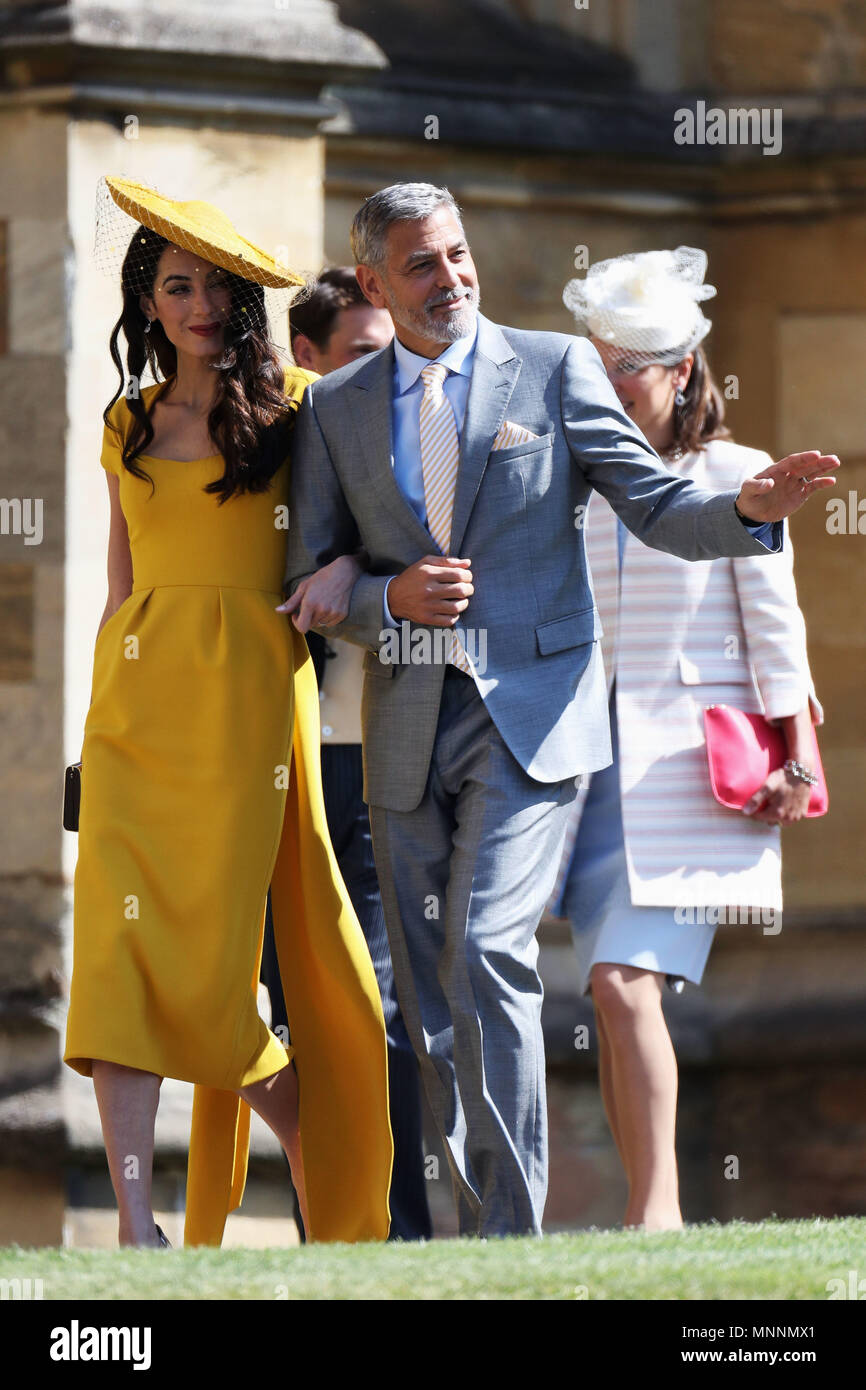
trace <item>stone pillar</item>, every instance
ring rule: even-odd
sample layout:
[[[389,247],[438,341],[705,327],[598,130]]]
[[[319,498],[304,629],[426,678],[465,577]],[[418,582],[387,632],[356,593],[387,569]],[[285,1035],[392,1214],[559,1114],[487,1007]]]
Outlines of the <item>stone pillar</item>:
[[[99,457],[103,411],[118,381],[106,345],[120,306],[119,289],[98,272],[92,258],[96,185],[101,174],[115,173],[155,186],[168,195],[215,201],[251,239],[302,270],[317,271],[322,261],[324,150],[319,124],[332,111],[322,89],[386,61],[370,39],[340,24],[336,5],[320,0],[223,0],[218,7],[205,0],[38,3],[5,4],[0,22],[0,411],[0,979],[0,1243],[45,1244],[62,1240],[65,1159],[76,1125],[93,1134],[92,1087],[61,1067],[64,992],[70,964],[71,884],[78,843],[60,827],[63,767],[78,758],[89,697],[94,638],[106,595],[108,500]]]

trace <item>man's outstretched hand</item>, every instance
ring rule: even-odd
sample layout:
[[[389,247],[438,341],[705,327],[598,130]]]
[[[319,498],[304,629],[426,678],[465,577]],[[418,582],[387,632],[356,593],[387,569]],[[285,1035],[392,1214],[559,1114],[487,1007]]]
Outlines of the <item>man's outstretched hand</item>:
[[[737,510],[748,520],[758,523],[779,521],[797,511],[814,492],[833,486],[836,480],[833,471],[841,465],[837,456],[822,454],[818,451],[807,451],[788,456],[744,482],[736,499]]]

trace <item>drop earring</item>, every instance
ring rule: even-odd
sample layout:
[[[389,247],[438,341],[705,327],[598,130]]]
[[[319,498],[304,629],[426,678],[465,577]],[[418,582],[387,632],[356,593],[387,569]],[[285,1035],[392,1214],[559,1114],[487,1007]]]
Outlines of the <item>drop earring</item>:
[[[674,400],[675,404],[678,408],[682,408],[685,403],[685,396],[682,387],[678,386],[676,387]]]
[[[148,319],[143,333],[148,334],[152,331],[152,325],[153,321],[150,319]]]

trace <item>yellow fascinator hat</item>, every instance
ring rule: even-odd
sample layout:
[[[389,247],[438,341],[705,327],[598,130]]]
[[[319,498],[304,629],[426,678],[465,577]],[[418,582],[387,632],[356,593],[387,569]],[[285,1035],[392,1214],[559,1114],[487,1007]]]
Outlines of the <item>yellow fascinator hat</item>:
[[[306,285],[306,277],[287,268],[266,252],[242,236],[223,212],[211,204],[201,200],[181,201],[169,198],[146,186],[115,176],[105,176],[104,186],[114,203],[135,222],[164,237],[169,242],[249,281],[271,289],[289,289]]]

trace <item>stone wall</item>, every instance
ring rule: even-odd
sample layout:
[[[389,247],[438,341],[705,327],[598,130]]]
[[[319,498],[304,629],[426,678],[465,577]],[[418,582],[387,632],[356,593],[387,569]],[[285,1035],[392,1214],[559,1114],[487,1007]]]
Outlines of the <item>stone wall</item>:
[[[657,90],[698,88],[728,92],[816,92],[837,87],[853,89],[866,80],[866,12],[860,0],[724,0],[495,0],[497,9],[583,37],[626,55],[634,62],[643,82]]]
[[[0,219],[5,227],[7,285],[5,349],[0,358],[0,497],[18,505],[0,539],[0,757],[3,766],[0,849],[0,1129],[3,1165],[24,1164],[32,1176],[37,1228],[44,1239],[58,1241],[61,1233],[63,1131],[57,1090],[59,1033],[63,987],[61,931],[64,909],[60,817],[62,791],[63,739],[66,369],[65,255],[66,251],[66,125],[57,112],[0,112]],[[0,1182],[0,1223],[22,1234],[16,1219],[23,1198]]]

